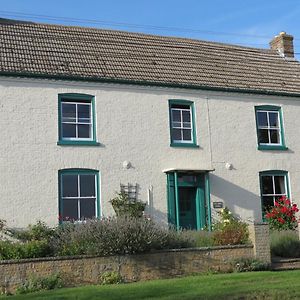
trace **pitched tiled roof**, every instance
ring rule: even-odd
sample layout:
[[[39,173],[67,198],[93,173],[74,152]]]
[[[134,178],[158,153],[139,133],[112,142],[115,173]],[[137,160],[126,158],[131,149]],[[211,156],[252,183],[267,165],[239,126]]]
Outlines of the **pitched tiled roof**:
[[[300,65],[298,61],[285,59],[272,50],[245,47],[183,38],[167,37],[127,32],[70,26],[66,26],[7,21],[0,22],[0,74],[16,74],[84,79],[99,80],[115,80],[163,85],[244,90],[250,90],[260,92],[300,94]]]

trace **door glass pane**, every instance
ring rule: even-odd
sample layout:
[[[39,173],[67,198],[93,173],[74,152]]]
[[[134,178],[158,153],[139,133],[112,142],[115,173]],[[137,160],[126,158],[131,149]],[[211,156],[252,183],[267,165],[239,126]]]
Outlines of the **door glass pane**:
[[[77,106],[78,112],[78,121],[80,122],[88,120],[90,120],[90,107],[92,106],[88,105],[78,104],[78,108]]]
[[[190,111],[182,111],[183,122],[191,122],[190,113]]]
[[[91,126],[89,125],[84,125],[80,124],[79,126],[78,124],[78,138],[90,138],[90,130]]]
[[[270,127],[274,127],[279,128],[279,123],[278,112],[269,112],[269,123]]]
[[[267,117],[267,112],[262,112],[258,111],[257,114],[257,119],[258,125],[259,127],[264,126],[268,126]]]
[[[183,129],[183,140],[186,141],[191,141],[192,139],[191,134],[191,130],[189,129]]]
[[[80,201],[81,219],[93,218],[97,215],[96,214],[95,198],[90,198],[86,199],[81,199]]]
[[[78,215],[78,200],[76,199],[64,199],[63,202],[63,220],[66,221],[70,220],[70,221],[74,220],[78,220],[79,216]]]
[[[181,120],[181,114],[180,110],[178,110],[172,109],[172,121],[180,122]]]
[[[263,176],[261,177],[262,181],[262,194],[274,194],[273,187],[273,185],[272,176]]]
[[[275,188],[275,193],[278,194],[286,194],[285,187],[285,183],[284,176],[274,176]]]
[[[95,175],[80,175],[80,197],[96,196],[95,195]]]
[[[279,134],[279,130],[270,130],[270,133],[271,143],[279,144],[280,143]]]
[[[179,129],[172,129],[172,140],[180,140],[178,141],[182,140],[181,135],[181,130]]]
[[[191,183],[195,183],[197,178],[196,176],[192,175],[183,175],[179,174],[178,177],[178,182],[182,183],[184,182]]]
[[[65,138],[76,138],[76,125],[74,124],[67,124],[63,123],[62,126],[62,136]]]
[[[258,137],[259,143],[269,143],[268,130],[266,129],[259,129],[258,132]]]
[[[65,197],[78,197],[78,179],[77,175],[62,175],[62,196]]]
[[[62,117],[71,118],[76,119],[76,105],[74,104],[66,103],[62,103]]]

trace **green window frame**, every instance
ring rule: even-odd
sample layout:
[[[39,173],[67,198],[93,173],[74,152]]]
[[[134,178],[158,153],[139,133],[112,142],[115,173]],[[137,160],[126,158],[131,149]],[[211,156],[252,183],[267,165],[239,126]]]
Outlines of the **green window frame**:
[[[170,137],[170,147],[194,147],[198,148],[199,147],[196,142],[196,136],[195,115],[194,102],[187,100],[173,99],[169,99],[169,115]]]
[[[281,106],[263,105],[260,106],[255,106],[255,114],[256,122],[258,150],[286,150],[288,149],[285,144],[284,131],[282,112]]]
[[[59,139],[57,143],[59,145],[67,145],[90,146],[97,146],[101,144],[96,141],[96,121],[95,102],[95,98],[93,95],[73,93],[64,93],[58,95],[58,133]],[[71,117],[67,116],[63,116],[64,112],[64,107],[71,106],[74,111],[70,114],[75,114]],[[65,126],[71,127],[75,134],[71,137],[64,134],[64,130]],[[79,108],[88,108],[89,110],[88,116],[80,117]],[[80,130],[86,134],[88,131],[88,136],[80,137]]]
[[[260,188],[261,204],[262,216],[264,221],[265,217],[265,213],[267,209],[273,206],[275,201],[279,198],[283,196],[290,198],[289,180],[288,171],[282,170],[270,170],[264,171],[259,172]]]
[[[59,222],[68,221],[82,221],[89,218],[100,218],[100,196],[99,171],[91,169],[63,169],[58,171],[59,197]],[[75,210],[78,217],[70,216],[66,212],[67,208],[73,215]],[[91,215],[91,208],[95,210]],[[85,218],[85,214],[90,216]]]

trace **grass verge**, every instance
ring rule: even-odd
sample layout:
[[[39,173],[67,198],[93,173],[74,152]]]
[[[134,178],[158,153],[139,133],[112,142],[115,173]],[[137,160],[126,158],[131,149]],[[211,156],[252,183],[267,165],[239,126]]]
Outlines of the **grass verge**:
[[[300,299],[300,271],[261,272],[197,275],[188,277],[163,280],[158,280],[128,284],[124,284],[104,286],[88,286],[73,288],[48,291],[16,296],[11,296],[5,299],[15,300],[20,299],[24,300],[31,299],[64,300],[68,299],[85,300],[94,300],[98,299],[113,300],[152,299],[177,300],[216,299],[241,299],[245,300],[256,299],[262,299],[266,300],[270,299]]]

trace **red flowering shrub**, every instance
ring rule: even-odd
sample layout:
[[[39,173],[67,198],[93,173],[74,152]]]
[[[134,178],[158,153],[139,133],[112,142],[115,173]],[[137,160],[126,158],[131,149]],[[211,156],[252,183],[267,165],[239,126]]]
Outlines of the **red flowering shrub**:
[[[297,226],[298,221],[296,216],[295,215],[299,210],[296,204],[291,204],[290,200],[284,196],[275,201],[274,207],[270,208],[266,213],[265,217],[270,226],[271,229],[280,231],[281,230],[295,229]]]

